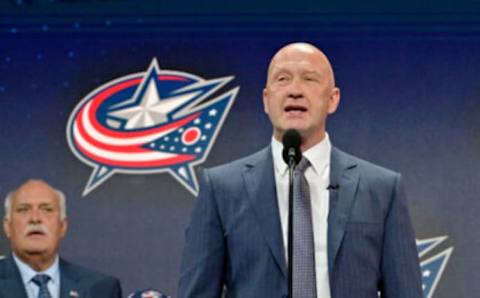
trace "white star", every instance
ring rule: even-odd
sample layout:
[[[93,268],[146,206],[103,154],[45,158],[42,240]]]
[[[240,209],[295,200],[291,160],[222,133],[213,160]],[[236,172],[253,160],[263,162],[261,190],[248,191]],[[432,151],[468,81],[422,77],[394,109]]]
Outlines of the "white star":
[[[149,82],[146,90],[138,105],[117,110],[109,113],[112,116],[118,117],[127,120],[125,127],[125,129],[133,129],[149,127],[166,122],[168,119],[167,117],[169,113],[193,98],[197,93],[189,93],[163,99],[161,99],[155,82],[155,78],[151,78]]]
[[[210,110],[208,114],[213,117],[217,115],[217,110],[215,109],[211,109],[213,110]]]
[[[186,170],[185,167],[180,167],[178,171],[178,173],[184,177],[184,178],[188,178],[188,175]]]
[[[424,270],[422,275],[425,277],[429,277],[431,275],[431,271],[429,270]]]
[[[194,124],[198,124],[196,125],[200,124],[201,120],[198,118],[194,120]]]
[[[211,130],[212,124],[211,123],[207,123],[205,126],[205,129],[209,130],[210,128]]]
[[[204,135],[202,135],[201,140],[204,141],[208,138]]]
[[[195,150],[196,153],[200,153],[202,151],[201,147],[196,147]]]

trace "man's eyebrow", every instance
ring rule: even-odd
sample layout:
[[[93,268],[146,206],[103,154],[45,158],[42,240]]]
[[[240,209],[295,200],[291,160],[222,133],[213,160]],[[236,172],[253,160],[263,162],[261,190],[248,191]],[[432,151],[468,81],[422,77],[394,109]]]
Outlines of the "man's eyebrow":
[[[315,74],[320,76],[324,76],[325,75],[321,73],[323,72],[319,72],[318,70],[314,69],[310,70],[306,70],[305,69],[304,74]]]
[[[290,72],[287,68],[283,67],[276,67],[272,69],[272,74],[274,74],[282,72]]]

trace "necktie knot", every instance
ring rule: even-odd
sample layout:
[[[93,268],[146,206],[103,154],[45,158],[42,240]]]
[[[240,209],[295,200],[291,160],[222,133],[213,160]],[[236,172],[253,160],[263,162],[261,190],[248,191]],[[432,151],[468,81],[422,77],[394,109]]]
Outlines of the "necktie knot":
[[[297,165],[295,169],[295,171],[297,171],[303,173],[304,173],[306,169],[310,166],[310,163],[308,159],[304,157],[302,157],[302,158],[298,164]]]
[[[40,287],[47,284],[50,279],[50,277],[48,275],[44,274],[37,274],[32,278],[32,282],[33,282],[38,286]]]
[[[39,288],[39,290],[37,298],[52,298],[52,297],[48,289],[47,284],[51,278],[46,274],[37,274],[32,278],[32,282],[36,284]]]

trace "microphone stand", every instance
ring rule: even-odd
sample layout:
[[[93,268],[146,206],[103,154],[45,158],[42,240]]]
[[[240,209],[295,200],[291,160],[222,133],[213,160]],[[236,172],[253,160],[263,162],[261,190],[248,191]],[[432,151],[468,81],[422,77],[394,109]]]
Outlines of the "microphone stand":
[[[294,169],[297,163],[300,162],[302,153],[300,149],[301,141],[301,135],[296,129],[289,129],[284,133],[282,141],[284,146],[282,153],[283,160],[288,164],[289,170],[289,176],[288,221],[288,245],[287,249],[288,253],[288,290],[289,298],[293,298],[293,228],[293,200],[294,182],[293,184],[294,176]]]
[[[288,204],[289,208],[288,219],[288,288],[289,298],[293,298],[293,174],[296,163],[295,162],[295,152],[294,148],[289,148],[288,154],[289,158],[288,160],[289,174],[289,185]]]

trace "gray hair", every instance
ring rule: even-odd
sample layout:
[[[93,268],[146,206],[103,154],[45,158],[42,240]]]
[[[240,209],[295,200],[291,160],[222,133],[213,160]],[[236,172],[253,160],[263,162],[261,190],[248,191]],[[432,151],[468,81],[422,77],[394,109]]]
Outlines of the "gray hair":
[[[4,218],[9,221],[11,217],[12,211],[12,201],[15,195],[16,191],[17,190],[15,190],[8,193],[5,199],[4,204],[5,213]],[[61,191],[56,189],[54,189],[54,191],[59,202],[60,212],[60,219],[63,219],[62,220],[66,218],[66,198],[65,194]]]

